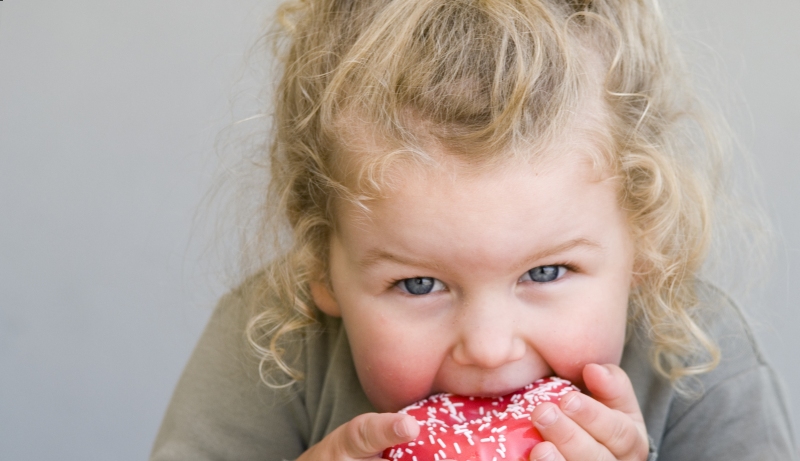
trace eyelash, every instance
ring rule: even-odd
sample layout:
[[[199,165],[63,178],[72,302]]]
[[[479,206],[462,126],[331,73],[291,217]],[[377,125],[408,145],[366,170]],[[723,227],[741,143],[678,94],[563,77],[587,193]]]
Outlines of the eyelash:
[[[560,280],[570,272],[575,272],[572,265],[568,264],[546,264],[531,268],[520,276],[519,280],[522,280],[525,276],[531,277],[530,272],[538,268],[553,267],[557,268],[558,273],[563,268],[563,273],[556,278],[552,280],[539,282],[534,280],[523,280],[526,282],[530,282],[534,283],[538,285],[549,284]]]
[[[566,271],[564,275],[565,276],[569,273],[578,273],[577,267],[573,263],[569,262],[561,262],[563,263],[545,264],[531,268],[529,271],[536,268],[536,267],[551,266],[563,267]],[[411,277],[404,277],[391,280],[387,285],[387,289],[397,288],[400,291],[405,294],[416,297],[421,295],[411,295],[402,291],[398,286],[402,281],[418,277],[423,278],[426,276],[413,276]],[[532,282],[538,284],[553,283],[551,282]],[[524,275],[524,272],[520,277],[521,279]],[[563,276],[562,277],[553,281],[560,280]]]
[[[402,292],[399,287],[400,282],[402,282],[406,280],[417,278],[432,278],[436,280],[440,280],[434,277],[422,276],[410,276],[412,277],[407,277],[399,278],[392,280],[388,282],[387,287],[389,289],[393,288],[397,288]],[[420,295],[416,295],[414,296],[418,296]]]

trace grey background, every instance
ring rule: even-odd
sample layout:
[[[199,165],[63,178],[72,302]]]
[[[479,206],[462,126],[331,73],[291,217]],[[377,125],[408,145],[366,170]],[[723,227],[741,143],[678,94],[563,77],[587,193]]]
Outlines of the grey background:
[[[198,213],[228,150],[216,148],[220,133],[235,120],[254,113],[259,85],[247,71],[245,54],[274,8],[274,1],[142,0],[136,2],[4,0],[0,5],[0,460],[145,460],[176,380],[214,304],[224,290],[223,260],[207,250],[215,209]],[[768,356],[787,382],[795,421],[800,421],[800,308],[800,205],[800,88],[800,27],[800,2],[792,0],[673,2],[664,2],[665,15],[680,29],[680,40],[700,55],[691,62],[721,75],[702,81],[722,101],[744,146],[752,152],[765,185],[768,207],[779,234],[779,250],[764,292],[748,307]]]

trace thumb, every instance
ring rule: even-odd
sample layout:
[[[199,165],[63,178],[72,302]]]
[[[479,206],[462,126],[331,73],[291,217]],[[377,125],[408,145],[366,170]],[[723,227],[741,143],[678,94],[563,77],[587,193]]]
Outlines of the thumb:
[[[615,409],[638,419],[642,418],[640,409],[631,381],[625,372],[618,366],[611,364],[600,365],[595,363],[584,366],[583,373],[584,383],[594,399],[602,403],[611,409]]]
[[[419,425],[413,417],[406,415],[394,413],[366,413],[358,416],[336,430],[337,434],[337,445],[341,453],[347,458],[360,459],[374,457],[386,449],[400,443],[408,442],[415,439],[419,433]]]

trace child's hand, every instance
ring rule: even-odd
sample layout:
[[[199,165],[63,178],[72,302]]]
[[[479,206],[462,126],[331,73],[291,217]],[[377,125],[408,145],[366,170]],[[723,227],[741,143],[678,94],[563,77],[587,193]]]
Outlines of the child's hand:
[[[300,456],[296,461],[343,461],[369,459],[377,459],[384,450],[397,444],[411,441],[415,439],[419,432],[419,425],[412,416],[393,413],[367,413],[356,417],[336,429]]]
[[[575,392],[568,394],[562,398],[559,405],[549,403],[538,406],[531,416],[532,421],[546,441],[535,446],[530,455],[530,461],[636,460],[641,461],[648,457],[648,440],[643,418],[630,381],[624,371],[617,366],[589,364],[583,370],[584,383],[594,398]]]

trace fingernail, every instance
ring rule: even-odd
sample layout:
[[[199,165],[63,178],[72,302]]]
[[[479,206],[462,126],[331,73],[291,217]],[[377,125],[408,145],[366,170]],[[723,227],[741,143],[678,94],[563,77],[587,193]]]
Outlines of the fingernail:
[[[409,436],[409,430],[407,424],[405,423],[405,419],[395,421],[394,426],[394,431],[398,437],[404,438]]]
[[[579,410],[581,406],[580,396],[577,394],[573,394],[565,403],[563,407],[564,412],[573,413]]]
[[[552,425],[557,419],[557,414],[553,408],[549,408],[537,419],[536,424],[541,427],[546,427]]]
[[[555,459],[555,455],[553,451],[551,450],[546,453],[540,457],[536,458],[535,461],[552,461]]]

